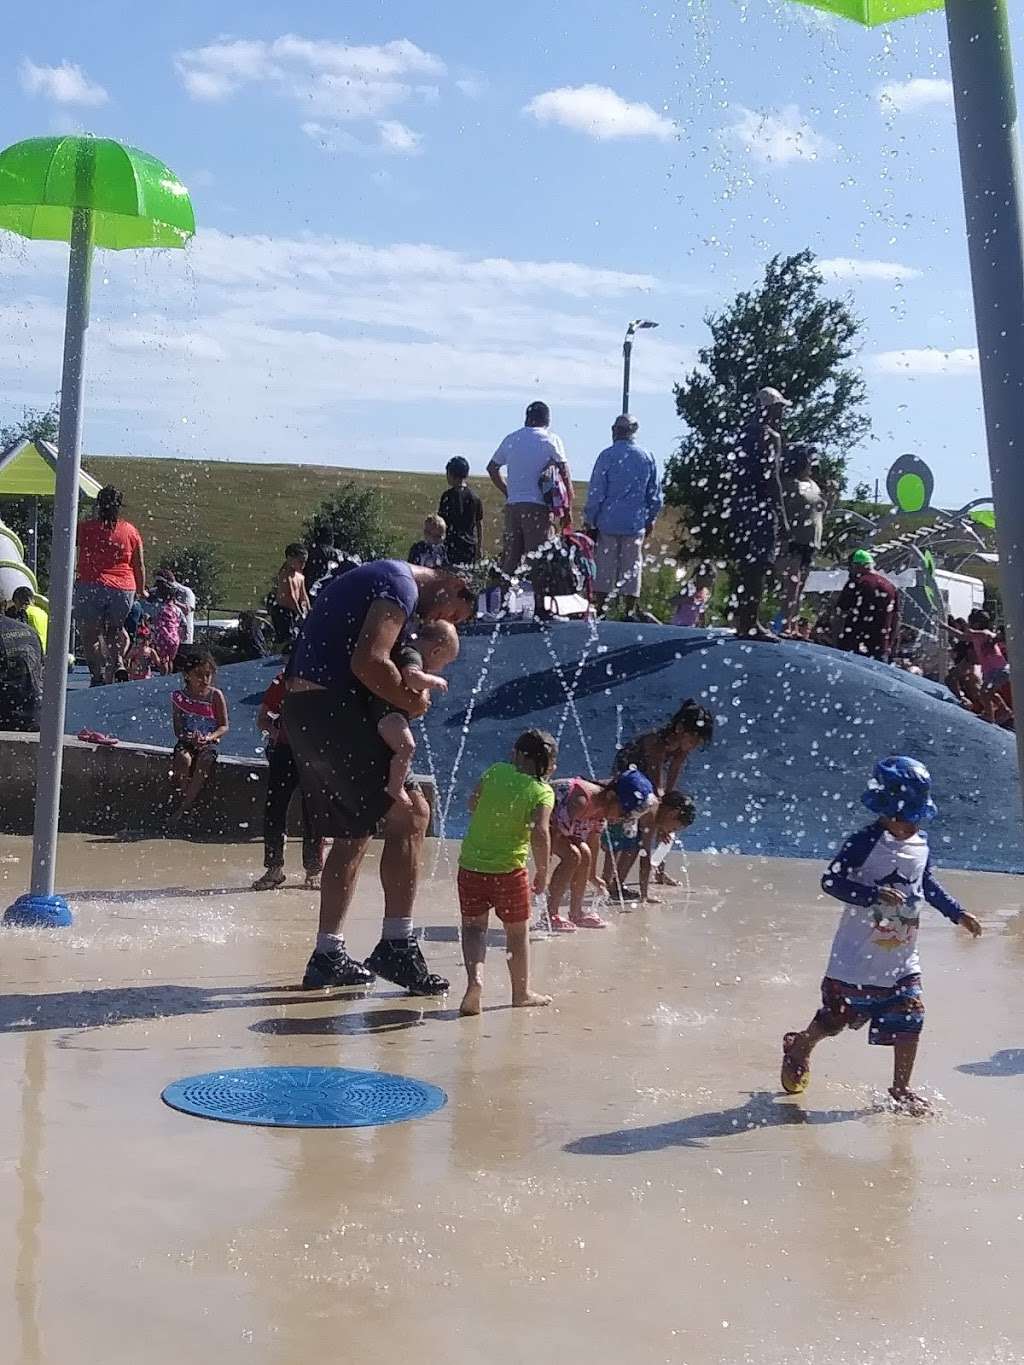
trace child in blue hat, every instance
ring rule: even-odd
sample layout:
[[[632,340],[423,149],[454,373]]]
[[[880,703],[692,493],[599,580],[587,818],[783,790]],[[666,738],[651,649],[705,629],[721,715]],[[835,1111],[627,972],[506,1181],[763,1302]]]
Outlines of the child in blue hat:
[[[917,937],[922,900],[976,937],[981,934],[981,924],[939,885],[932,872],[927,839],[922,827],[936,816],[929,771],[912,757],[894,756],[879,761],[862,802],[879,818],[848,838],[822,878],[822,890],[845,903],[822,985],[822,1005],[804,1032],[784,1035],[781,1083],[787,1094],[803,1093],[810,1081],[810,1053],[822,1039],[869,1024],[869,1043],[894,1047],[894,1073],[890,1095],[899,1110],[918,1116],[929,1112],[928,1102],[909,1088],[924,1017]]]
[[[548,919],[553,933],[572,933],[578,929],[607,928],[607,923],[595,910],[585,910],[583,904],[588,882],[606,896],[608,888],[596,875],[600,839],[610,822],[638,821],[645,813],[657,811],[658,801],[654,786],[646,775],[631,767],[603,784],[575,777],[554,782],[555,802],[551,820],[552,856],[558,863],[551,877],[548,893]],[[567,891],[571,900],[568,919],[561,914],[560,908]]]

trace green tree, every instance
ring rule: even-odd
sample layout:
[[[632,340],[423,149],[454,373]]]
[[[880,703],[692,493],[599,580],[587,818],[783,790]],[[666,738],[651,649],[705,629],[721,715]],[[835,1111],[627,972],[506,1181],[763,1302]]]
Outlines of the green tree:
[[[11,497],[0,497],[0,520],[13,529],[25,544],[27,555],[34,521],[37,515],[37,574],[41,590],[45,592],[48,581],[53,503],[51,498]],[[0,426],[0,451],[4,451],[24,440],[44,440],[56,445],[58,436],[58,406],[56,402],[46,409],[24,408],[20,419]]]
[[[330,531],[334,545],[344,553],[357,556],[364,561],[389,557],[395,546],[387,528],[382,497],[376,490],[363,488],[350,480],[341,484],[337,491],[324,501],[303,525],[300,539],[310,547],[324,527]]]
[[[862,325],[845,300],[828,297],[812,251],[806,250],[791,256],[772,258],[758,287],[741,293],[722,311],[706,315],[712,341],[698,352],[698,364],[674,389],[678,414],[687,427],[679,448],[666,469],[665,492],[668,503],[683,510],[680,557],[711,560],[727,557],[726,522],[736,442],[752,412],[757,390],[769,385],[780,389],[794,405],[786,415],[786,442],[809,442],[819,450],[821,479],[832,503],[842,494],[849,451],[869,432],[864,382],[850,363]]]
[[[221,602],[226,564],[218,548],[208,541],[191,541],[172,547],[159,556],[159,564],[172,566],[177,579],[195,592],[197,611],[215,607]]]

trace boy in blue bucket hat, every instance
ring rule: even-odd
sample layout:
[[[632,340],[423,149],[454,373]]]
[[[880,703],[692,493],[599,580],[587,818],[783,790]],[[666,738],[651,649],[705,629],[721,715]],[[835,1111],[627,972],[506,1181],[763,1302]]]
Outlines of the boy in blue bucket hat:
[[[939,885],[932,872],[927,839],[923,829],[936,815],[929,771],[914,758],[893,755],[878,762],[861,801],[878,819],[848,838],[822,878],[822,890],[845,903],[822,985],[822,1006],[804,1031],[784,1035],[781,1085],[788,1094],[802,1094],[810,1082],[810,1053],[822,1039],[869,1024],[869,1043],[894,1048],[894,1075],[890,1093],[897,1110],[919,1116],[929,1112],[928,1102],[909,1088],[924,1018],[924,1009],[917,942],[921,902],[925,902],[976,937],[981,934],[981,924]]]

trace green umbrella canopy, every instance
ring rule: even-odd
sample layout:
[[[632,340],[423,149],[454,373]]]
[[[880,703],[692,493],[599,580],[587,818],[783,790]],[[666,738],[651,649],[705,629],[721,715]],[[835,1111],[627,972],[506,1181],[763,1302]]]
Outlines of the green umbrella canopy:
[[[164,164],[143,151],[103,138],[70,136],[27,139],[0,151],[0,226],[31,239],[70,241],[73,210],[85,208],[93,211],[93,241],[96,246],[113,249],[156,247],[182,247],[195,231],[194,213],[187,190]]]
[[[945,0],[800,0],[800,2],[856,21],[869,26],[874,26],[913,16],[924,12],[943,8]]]

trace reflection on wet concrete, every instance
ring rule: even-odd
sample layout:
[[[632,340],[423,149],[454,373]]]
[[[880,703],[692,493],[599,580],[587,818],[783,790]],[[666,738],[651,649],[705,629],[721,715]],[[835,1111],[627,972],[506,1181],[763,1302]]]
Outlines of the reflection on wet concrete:
[[[820,1046],[811,1090],[796,1100],[775,1092],[782,1033],[811,1012],[835,918],[811,864],[692,857],[690,893],[668,891],[663,905],[619,917],[611,930],[535,945],[536,984],[556,997],[550,1010],[510,1010],[503,954],[490,956],[484,1015],[460,1020],[452,1001],[416,1001],[383,984],[361,1000],[296,991],[313,930],[313,897],[248,893],[252,847],[111,849],[68,839],[62,857],[82,895],[68,935],[2,935],[6,995],[0,996],[0,1222],[15,1273],[0,1297],[0,1331],[18,1365],[175,1365],[213,1357],[224,1365],[287,1365],[334,1350],[348,1359],[418,1358],[453,1365],[551,1360],[724,1365],[1006,1365],[1022,1356],[1024,1316],[1015,1291],[1020,1240],[1019,1083],[1024,1019],[1015,880],[949,875],[950,885],[985,916],[986,938],[974,945],[929,920],[922,932],[929,1009],[919,1073],[936,1100],[937,1118],[919,1123],[885,1110],[889,1055],[853,1036]],[[397,1071],[443,1086],[450,1105],[426,1120],[374,1130],[284,1132],[199,1122],[165,1108],[158,1097],[169,1080],[223,1066],[304,1063]],[[455,887],[444,877],[424,886],[430,965],[459,979]],[[379,928],[380,892],[369,870],[348,933],[353,952],[368,951]],[[19,864],[0,863],[0,894],[15,892]]]
[[[42,1287],[41,1264],[41,1227],[43,1212],[41,1173],[44,1145],[43,1101],[46,1073],[46,1052],[43,1040],[37,1036],[27,1038],[24,1053],[24,1069],[21,1088],[21,1142],[17,1163],[20,1205],[15,1231],[17,1250],[15,1270],[15,1289],[22,1365],[40,1365],[43,1360],[39,1318],[39,1299]]]

